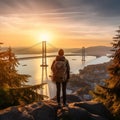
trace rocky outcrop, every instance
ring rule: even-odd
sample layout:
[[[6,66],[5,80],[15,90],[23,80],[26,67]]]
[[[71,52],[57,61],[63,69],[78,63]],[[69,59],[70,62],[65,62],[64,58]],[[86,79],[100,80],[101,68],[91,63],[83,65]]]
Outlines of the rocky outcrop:
[[[92,98],[92,97],[89,93],[89,91],[94,90],[97,84],[98,85],[104,85],[105,83],[105,79],[108,79],[109,78],[108,69],[109,64],[112,64],[109,62],[106,63],[93,65],[89,65],[85,67],[83,67],[85,68],[81,70],[80,69],[79,74],[72,74],[68,83],[68,84],[67,88],[72,90],[73,92],[74,93],[82,99],[80,100],[91,100]]]
[[[22,106],[16,106],[5,109],[0,111],[0,120],[112,120],[112,117],[109,111],[100,103],[93,102],[91,101],[86,101],[88,102],[82,101],[84,102],[79,101],[76,102],[76,96],[72,95],[70,96],[69,97],[70,101],[69,99],[68,107],[66,107],[58,108],[57,104],[55,100],[49,100],[38,102],[33,103],[28,105]],[[79,100],[79,98],[77,98],[77,100]],[[67,98],[68,100],[68,97]],[[72,99],[73,98],[75,99]]]
[[[106,63],[94,65],[90,65],[86,66],[82,71],[81,69],[79,74],[80,78],[85,80],[89,82],[92,82],[99,83],[103,80],[108,78],[109,76],[108,71],[108,67],[110,63],[111,62],[108,62]]]

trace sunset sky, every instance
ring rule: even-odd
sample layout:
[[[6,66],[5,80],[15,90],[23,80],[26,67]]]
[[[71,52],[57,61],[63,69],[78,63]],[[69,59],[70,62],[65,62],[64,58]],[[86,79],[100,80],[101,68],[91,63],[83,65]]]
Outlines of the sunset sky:
[[[64,47],[69,48],[78,48],[83,46],[87,47],[90,46],[94,46],[101,45],[110,46],[111,44],[112,38],[115,34],[115,30],[117,29],[120,24],[120,0],[0,0],[0,42],[2,42],[5,44],[3,46],[19,47],[24,46],[28,47],[41,41],[41,37],[40,36],[43,32],[45,33],[49,33],[50,37],[50,41],[49,42],[53,45],[58,48]]]

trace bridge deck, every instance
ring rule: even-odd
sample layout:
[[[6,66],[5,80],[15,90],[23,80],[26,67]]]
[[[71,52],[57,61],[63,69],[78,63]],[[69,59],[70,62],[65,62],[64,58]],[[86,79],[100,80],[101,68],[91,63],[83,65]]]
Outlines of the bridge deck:
[[[42,56],[29,56],[31,57],[26,57],[16,58],[19,60],[24,60],[31,59],[42,58]],[[77,53],[73,54],[65,54],[65,56],[81,56],[81,54]],[[55,57],[57,55],[48,55],[45,57]]]

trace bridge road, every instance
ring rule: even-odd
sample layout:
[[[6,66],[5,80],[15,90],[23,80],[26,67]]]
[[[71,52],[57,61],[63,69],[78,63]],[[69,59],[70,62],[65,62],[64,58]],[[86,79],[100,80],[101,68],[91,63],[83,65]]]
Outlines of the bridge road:
[[[41,56],[34,56],[26,57],[16,58],[19,60],[24,60],[31,59],[42,58],[42,54]],[[75,53],[71,54],[65,54],[65,56],[81,56],[81,54],[79,53]],[[55,57],[57,55],[48,55],[45,57]]]

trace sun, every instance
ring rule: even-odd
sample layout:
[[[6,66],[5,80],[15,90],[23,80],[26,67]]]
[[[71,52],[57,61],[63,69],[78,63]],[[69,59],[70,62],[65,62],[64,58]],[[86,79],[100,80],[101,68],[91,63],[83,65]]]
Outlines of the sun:
[[[51,33],[49,32],[41,32],[40,35],[40,41],[51,41],[52,37]]]
[[[53,43],[55,41],[56,37],[55,31],[54,33],[52,30],[38,30],[40,31],[35,31],[33,34],[33,36],[37,42],[40,42],[45,41],[49,43]]]

